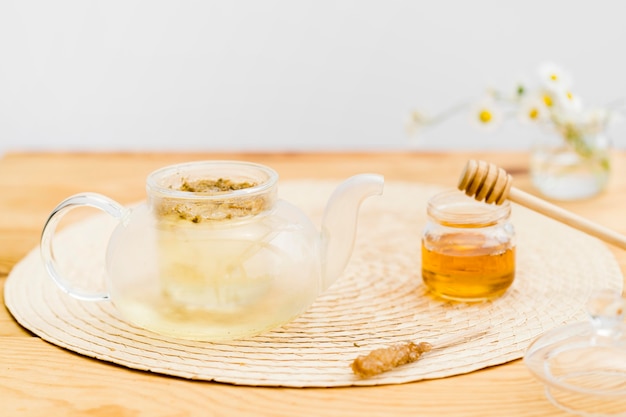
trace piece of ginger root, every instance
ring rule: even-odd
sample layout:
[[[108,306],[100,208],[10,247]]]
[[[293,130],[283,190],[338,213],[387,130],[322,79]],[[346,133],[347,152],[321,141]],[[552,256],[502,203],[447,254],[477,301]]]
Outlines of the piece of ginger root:
[[[417,343],[411,342],[408,342],[374,350],[368,354],[359,356],[352,362],[351,367],[354,373],[361,378],[365,378],[373,376],[392,369],[399,366],[417,361],[422,354],[431,350],[433,347],[430,343],[424,342]]]

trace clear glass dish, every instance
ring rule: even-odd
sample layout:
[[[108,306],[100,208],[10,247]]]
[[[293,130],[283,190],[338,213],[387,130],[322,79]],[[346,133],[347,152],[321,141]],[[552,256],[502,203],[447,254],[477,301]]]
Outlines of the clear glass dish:
[[[568,412],[588,417],[626,416],[626,325],[625,320],[626,302],[620,295],[610,291],[602,291],[591,297],[588,307],[590,322],[578,323],[561,327],[548,332],[536,339],[529,347],[523,359],[530,371],[544,383],[546,396],[554,405]]]

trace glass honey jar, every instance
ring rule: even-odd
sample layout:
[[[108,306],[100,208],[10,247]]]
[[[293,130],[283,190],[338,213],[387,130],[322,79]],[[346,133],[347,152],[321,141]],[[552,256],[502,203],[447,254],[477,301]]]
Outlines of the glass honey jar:
[[[445,299],[474,302],[492,299],[504,294],[514,281],[515,273],[515,230],[509,219],[511,211],[510,203],[506,201],[500,205],[479,202],[457,190],[450,190],[435,195],[428,201],[427,208],[428,221],[422,234],[422,278],[425,285],[434,295]]]

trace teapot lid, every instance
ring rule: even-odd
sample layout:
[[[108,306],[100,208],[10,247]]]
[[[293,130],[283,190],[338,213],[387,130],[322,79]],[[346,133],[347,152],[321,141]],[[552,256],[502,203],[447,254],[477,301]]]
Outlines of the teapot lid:
[[[626,301],[614,291],[602,291],[593,295],[588,302],[587,309],[590,317],[589,321],[560,327],[546,333],[535,340],[529,347],[524,358],[525,363],[532,373],[546,384],[546,395],[557,406],[570,412],[586,416],[626,416],[626,324],[624,320],[626,316]]]

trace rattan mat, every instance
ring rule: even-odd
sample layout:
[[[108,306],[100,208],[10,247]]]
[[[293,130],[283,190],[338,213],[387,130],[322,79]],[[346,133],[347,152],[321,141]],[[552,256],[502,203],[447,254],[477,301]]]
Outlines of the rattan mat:
[[[351,262],[342,276],[306,313],[284,327],[252,338],[226,343],[194,342],[163,337],[122,322],[111,303],[77,301],[60,292],[46,275],[36,248],[13,268],[5,285],[5,303],[20,324],[49,342],[87,356],[137,369],[178,377],[254,386],[325,387],[403,383],[465,373],[520,358],[531,341],[540,334],[562,324],[586,320],[584,305],[593,290],[605,288],[622,291],[623,279],[619,267],[607,247],[597,240],[568,227],[518,206],[514,206],[512,219],[518,234],[517,275],[514,284],[505,295],[491,302],[475,304],[450,303],[432,298],[426,292],[420,278],[420,235],[426,220],[425,201],[440,188],[417,183],[387,182],[383,196],[367,199],[361,208],[357,238]],[[489,326],[488,333],[463,343],[427,353],[419,361],[369,379],[357,379],[348,366],[354,358],[373,349],[408,340],[436,342],[476,326]],[[63,268],[86,281],[102,274],[102,255],[110,223],[101,216],[78,223],[60,233],[56,245],[70,252],[70,256],[58,256]],[[330,181],[285,181],[279,185],[281,197],[299,206],[319,224],[326,199],[338,183]]]

